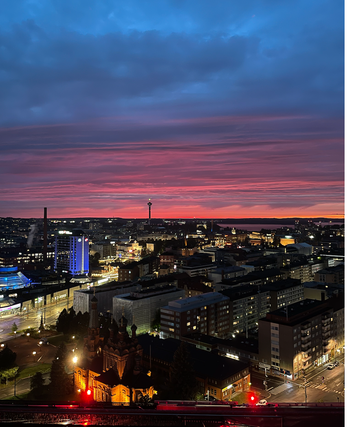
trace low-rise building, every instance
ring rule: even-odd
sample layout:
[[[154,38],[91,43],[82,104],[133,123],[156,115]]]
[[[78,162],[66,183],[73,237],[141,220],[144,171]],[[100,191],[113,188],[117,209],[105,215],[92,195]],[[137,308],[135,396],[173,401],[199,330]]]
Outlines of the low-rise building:
[[[187,343],[187,348],[189,352],[196,378],[198,382],[200,392],[213,397],[218,400],[232,400],[233,393],[249,391],[251,381],[250,377],[249,364],[221,356],[213,352],[207,352]],[[143,364],[146,369],[150,368],[156,378],[160,378],[162,382],[169,377],[170,367],[173,362],[173,357],[182,342],[171,338],[163,340],[149,335],[140,335],[138,340],[143,349]]]
[[[315,280],[323,283],[330,284],[340,284],[344,283],[344,264],[341,264],[334,267],[330,267],[317,271],[314,276]]]
[[[73,307],[75,312],[77,313],[81,310],[81,313],[90,312],[91,308],[91,301],[95,293],[98,301],[97,305],[98,313],[102,312],[104,314],[113,312],[112,298],[116,295],[124,294],[124,293],[137,291],[141,289],[141,285],[137,283],[125,282],[120,283],[113,280],[112,282],[89,289],[80,290],[76,290],[73,294]]]
[[[151,325],[156,316],[158,310],[169,303],[169,301],[175,300],[184,297],[185,291],[169,284],[163,286],[146,288],[138,291],[119,295],[113,297],[113,318],[117,319],[124,315],[129,321],[132,324],[136,323],[139,334],[147,332],[152,329]]]
[[[139,276],[139,268],[137,262],[132,262],[130,263],[122,265],[124,266],[119,267],[118,274],[118,281],[121,282],[128,281],[132,281],[136,280]]]

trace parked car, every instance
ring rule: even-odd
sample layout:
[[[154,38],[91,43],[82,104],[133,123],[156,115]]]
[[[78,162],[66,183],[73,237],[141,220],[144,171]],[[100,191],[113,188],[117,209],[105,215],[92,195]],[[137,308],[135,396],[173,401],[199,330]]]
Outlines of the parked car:
[[[334,369],[335,365],[333,363],[329,363],[327,366],[327,369],[330,370]]]
[[[339,361],[336,360],[334,363],[334,366],[339,366]]]
[[[256,405],[257,406],[264,406],[268,404],[266,399],[263,399],[259,401]]]

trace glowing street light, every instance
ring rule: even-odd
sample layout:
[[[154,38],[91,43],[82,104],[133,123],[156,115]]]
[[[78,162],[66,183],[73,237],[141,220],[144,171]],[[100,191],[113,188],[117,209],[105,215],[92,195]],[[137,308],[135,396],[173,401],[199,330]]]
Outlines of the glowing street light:
[[[77,355],[76,357],[75,355],[72,360],[74,365],[73,370],[73,391],[75,387],[75,364],[77,363],[78,359]]]

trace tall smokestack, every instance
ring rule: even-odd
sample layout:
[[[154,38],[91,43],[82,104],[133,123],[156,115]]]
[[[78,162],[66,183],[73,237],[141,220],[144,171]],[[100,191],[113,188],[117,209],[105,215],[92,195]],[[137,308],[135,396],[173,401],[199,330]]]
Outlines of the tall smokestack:
[[[44,210],[44,222],[43,235],[44,239],[43,246],[43,261],[45,266],[47,263],[47,207],[45,207]]]

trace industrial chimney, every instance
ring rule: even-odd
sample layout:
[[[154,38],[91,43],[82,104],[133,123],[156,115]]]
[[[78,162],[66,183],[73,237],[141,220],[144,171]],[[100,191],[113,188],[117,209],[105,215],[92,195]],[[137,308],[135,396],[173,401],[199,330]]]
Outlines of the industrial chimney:
[[[43,258],[44,266],[48,265],[47,264],[47,207],[44,207],[44,217],[43,232],[43,236],[44,240],[43,245]]]

